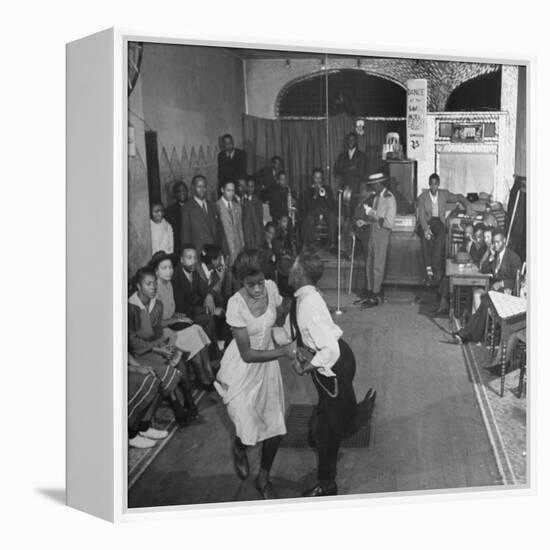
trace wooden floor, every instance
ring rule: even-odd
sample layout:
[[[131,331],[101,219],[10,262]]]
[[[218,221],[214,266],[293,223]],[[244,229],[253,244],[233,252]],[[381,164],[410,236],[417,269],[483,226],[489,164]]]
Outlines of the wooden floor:
[[[432,297],[422,291],[396,290],[387,292],[387,302],[379,307],[364,312],[352,306],[337,320],[356,355],[357,367],[355,386],[358,399],[362,399],[370,385],[377,389],[378,395],[373,425],[373,437],[370,448],[344,448],[339,459],[338,483],[340,494],[374,493],[430,489],[489,486],[502,483],[485,428],[464,363],[461,347],[446,343],[447,338],[425,311],[434,306]],[[215,394],[210,394],[201,401],[201,420],[189,427],[178,431],[129,492],[129,507],[135,507],[254,500],[260,498],[254,486],[254,475],[242,483],[234,474],[230,453],[232,427],[223,405]],[[316,456],[313,450],[281,447],[271,474],[282,498],[297,497],[315,481]],[[289,372],[283,372],[287,409],[292,404],[314,404],[316,394],[310,378],[300,378]],[[252,473],[258,468],[258,448],[249,453]],[[327,301],[335,304],[334,295],[327,292]]]

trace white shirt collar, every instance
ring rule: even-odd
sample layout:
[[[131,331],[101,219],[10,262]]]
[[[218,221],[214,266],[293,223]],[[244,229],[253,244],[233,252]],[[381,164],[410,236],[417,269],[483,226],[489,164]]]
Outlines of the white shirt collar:
[[[208,281],[210,281],[211,275],[213,270],[211,270],[207,267],[205,263],[202,263],[202,268]]]
[[[304,285],[297,290],[295,291],[294,296],[297,298],[303,297],[309,294],[314,293],[318,293],[317,289],[315,286],[311,285]]]
[[[130,296],[129,301],[129,303],[133,305],[138,307],[140,309],[145,311],[146,307],[139,298],[137,292],[135,292]],[[150,313],[154,307],[156,302],[156,298],[152,298],[149,303],[148,312]]]
[[[230,201],[229,201],[223,197],[222,198],[221,196],[222,200],[227,208],[232,208],[231,203],[230,205]]]
[[[203,207],[204,204],[205,206],[206,201],[203,199],[201,199],[196,196],[194,196],[195,201],[199,204],[199,206]]]
[[[355,146],[353,149],[349,149],[348,147],[348,157],[351,159],[354,154],[355,154],[356,148]]]
[[[438,197],[438,190],[435,195],[436,196],[432,195],[431,191],[428,191],[431,201],[433,202],[437,201]]]

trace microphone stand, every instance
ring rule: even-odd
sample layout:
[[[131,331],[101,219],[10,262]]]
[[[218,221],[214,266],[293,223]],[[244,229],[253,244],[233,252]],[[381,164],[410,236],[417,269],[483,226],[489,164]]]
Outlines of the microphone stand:
[[[336,315],[342,315],[343,311],[341,308],[340,298],[341,280],[341,228],[342,206],[343,190],[339,189],[338,193],[338,247],[337,252],[338,256],[337,261],[337,308],[335,312]]]

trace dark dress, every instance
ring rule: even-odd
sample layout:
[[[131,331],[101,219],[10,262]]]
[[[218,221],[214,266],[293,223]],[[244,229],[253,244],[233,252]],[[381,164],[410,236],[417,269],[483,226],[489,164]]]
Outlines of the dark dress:
[[[160,382],[160,388],[163,395],[167,396],[174,391],[181,379],[181,373],[175,368],[169,365],[162,356],[154,352],[153,348],[164,344],[167,340],[163,333],[162,320],[163,307],[161,300],[155,300],[150,312],[141,302],[135,293],[129,298],[128,311],[128,351],[138,359],[140,364],[151,367],[155,372]]]

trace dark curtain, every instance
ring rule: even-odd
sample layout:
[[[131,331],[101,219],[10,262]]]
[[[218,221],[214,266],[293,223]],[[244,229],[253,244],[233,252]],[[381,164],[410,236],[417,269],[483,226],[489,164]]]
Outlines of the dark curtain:
[[[244,146],[248,156],[248,168],[253,173],[270,164],[271,156],[278,155],[282,157],[284,166],[289,175],[289,180],[293,189],[301,195],[309,184],[311,171],[316,167],[324,168],[326,179],[336,192],[338,182],[331,175],[338,154],[344,150],[344,141],[346,134],[354,130],[357,117],[351,117],[345,114],[329,118],[329,156],[327,160],[326,139],[326,120],[293,120],[265,119],[244,115]],[[398,132],[403,144],[405,140],[405,121],[373,121],[365,120],[365,134],[358,137],[358,148],[367,154],[367,174],[383,170],[382,145],[388,132]],[[329,170],[327,174],[327,161]]]

